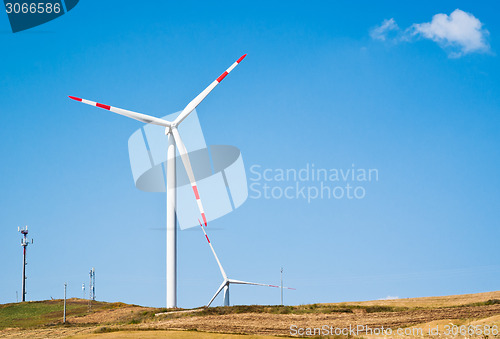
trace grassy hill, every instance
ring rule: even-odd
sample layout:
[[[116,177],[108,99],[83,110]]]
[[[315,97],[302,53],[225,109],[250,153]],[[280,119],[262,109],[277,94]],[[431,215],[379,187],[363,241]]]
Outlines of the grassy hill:
[[[0,329],[11,328],[19,328],[23,329],[32,328],[36,328],[42,326],[54,326],[58,324],[62,324],[63,314],[63,299],[56,300],[36,301],[20,303],[12,303],[0,305]],[[121,309],[143,309],[148,311],[153,309],[121,303],[111,303],[92,301],[91,305],[89,310],[89,300],[73,298],[67,300],[67,308],[66,312],[68,323],[71,323],[70,319],[76,320],[92,314],[103,314],[103,312]],[[129,318],[133,317],[135,312],[132,312]],[[124,321],[129,320],[125,316]]]
[[[147,338],[151,338],[167,334],[174,338],[204,337],[210,332],[212,338],[234,338],[236,334],[265,335],[290,335],[289,328],[291,324],[307,327],[321,326],[325,324],[338,327],[360,324],[395,328],[412,326],[423,327],[429,324],[447,323],[500,325],[500,291],[466,295],[340,303],[331,303],[291,306],[267,306],[261,305],[203,308],[188,310],[169,310],[117,303],[93,302],[90,311],[88,301],[76,298],[67,300],[67,323],[62,325],[63,307],[63,300],[57,300],[4,304],[0,306],[0,337],[22,338],[72,337]]]

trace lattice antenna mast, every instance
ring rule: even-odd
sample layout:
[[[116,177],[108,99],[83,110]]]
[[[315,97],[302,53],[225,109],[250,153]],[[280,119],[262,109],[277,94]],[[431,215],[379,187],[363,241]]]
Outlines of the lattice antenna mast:
[[[23,260],[22,281],[22,302],[25,302],[26,290],[26,267],[27,263],[26,259],[27,247],[29,244],[29,240],[27,239],[28,231],[28,226],[23,227],[25,228],[18,227],[18,233],[19,231],[22,235],[23,233],[23,238],[21,240],[21,245],[23,248]],[[31,243],[33,244],[33,239],[31,239]]]
[[[89,300],[95,301],[95,268],[92,268],[89,273]]]

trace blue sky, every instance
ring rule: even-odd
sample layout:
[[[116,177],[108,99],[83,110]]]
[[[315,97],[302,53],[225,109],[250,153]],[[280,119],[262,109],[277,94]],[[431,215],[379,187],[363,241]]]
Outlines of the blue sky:
[[[498,59],[498,5],[490,2],[425,1],[413,6],[405,2],[287,2],[287,6],[265,2],[172,3],[128,4],[116,1],[82,1],[72,11],[50,23],[12,35],[6,14],[0,14],[0,36],[3,54],[0,70],[1,156],[0,303],[13,302],[21,286],[22,251],[17,226],[28,225],[36,243],[28,248],[28,301],[62,297],[64,281],[68,281],[68,296],[81,297],[81,283],[87,284],[89,268],[96,267],[96,298],[158,307],[165,305],[165,232],[159,231],[165,225],[165,195],[141,192],[134,187],[127,151],[127,139],[140,126],[139,122],[70,101],[68,94],[158,116],[179,111],[244,52],[248,56],[197,109],[207,143],[234,145],[241,149],[249,180],[253,164],[272,169],[300,169],[309,164],[328,169],[377,168],[379,180],[363,184],[367,195],[362,199],[248,199],[242,207],[209,225],[208,231],[230,278],[279,284],[279,268],[285,267],[285,283],[298,289],[284,294],[286,304],[296,304],[482,292],[498,289],[500,270],[498,247],[500,145],[499,126],[500,69]],[[179,232],[179,307],[192,307],[206,304],[223,280],[199,229]],[[457,7],[480,21],[487,47],[465,53],[460,34],[468,34],[467,28],[441,38],[415,31],[414,24],[431,23],[435,14],[451,14]],[[235,285],[230,300],[237,304],[279,304],[279,290]],[[385,40],[374,38],[373,31],[391,17],[398,26]],[[273,182],[281,188],[291,183]]]

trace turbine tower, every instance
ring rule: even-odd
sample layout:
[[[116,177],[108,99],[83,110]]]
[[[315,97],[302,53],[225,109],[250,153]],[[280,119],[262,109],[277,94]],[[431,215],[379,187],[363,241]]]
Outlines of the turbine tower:
[[[27,246],[29,245],[29,241],[27,240],[28,230],[28,226],[26,226],[23,228],[18,227],[18,233],[19,231],[22,235],[23,233],[23,238],[21,241],[21,245],[23,248],[23,261],[22,280],[22,302],[25,302],[26,288],[26,269],[27,261],[26,263]],[[33,243],[33,239],[31,239],[31,243]]]
[[[194,193],[196,200],[203,222],[207,227],[207,220],[199,194],[196,182],[186,147],[183,142],[177,129],[179,125],[232,70],[246,57],[246,54],[242,56],[185,107],[173,122],[159,118],[111,106],[80,98],[72,96],[68,98],[93,106],[108,110],[115,113],[140,121],[144,123],[157,125],[165,127],[165,133],[168,137],[167,162],[167,169],[166,173],[167,181],[167,242],[166,277],[167,281],[166,288],[166,308],[173,308],[177,307],[177,240],[176,217],[175,213],[176,205],[176,148],[178,149]]]
[[[203,232],[213,254],[216,260],[223,278],[223,282],[222,283],[212,298],[207,305],[208,308],[221,291],[224,290],[224,303],[223,301],[224,306],[230,306],[229,291],[230,284],[238,284],[253,285],[280,288],[280,286],[267,284],[257,283],[238,280],[228,278],[213,247],[212,243],[211,243],[207,234],[200,221],[200,226]],[[295,290],[295,288],[285,287],[281,286],[281,289],[285,288],[286,289]]]

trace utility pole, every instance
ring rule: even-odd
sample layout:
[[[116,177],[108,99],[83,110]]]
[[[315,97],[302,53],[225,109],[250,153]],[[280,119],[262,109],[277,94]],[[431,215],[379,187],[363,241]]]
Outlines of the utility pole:
[[[92,275],[93,279],[92,284],[92,291],[93,301],[97,300],[96,299],[95,292],[95,269],[93,266],[92,271]]]
[[[281,284],[280,282],[281,296],[281,306],[283,306],[283,269],[281,266],[280,272]]]
[[[66,296],[67,284],[65,281],[64,286],[64,306],[63,319],[63,323],[66,323]]]
[[[23,248],[23,264],[22,283],[22,302],[25,302],[26,288],[26,264],[27,266],[26,257],[26,252],[29,241],[27,238],[28,232],[28,226],[26,226],[23,228],[18,227],[18,233],[19,231],[22,235],[23,233],[23,238],[21,241],[21,245]],[[31,243],[33,243],[33,239],[31,239]]]
[[[16,291],[16,303],[18,303],[18,291]]]

